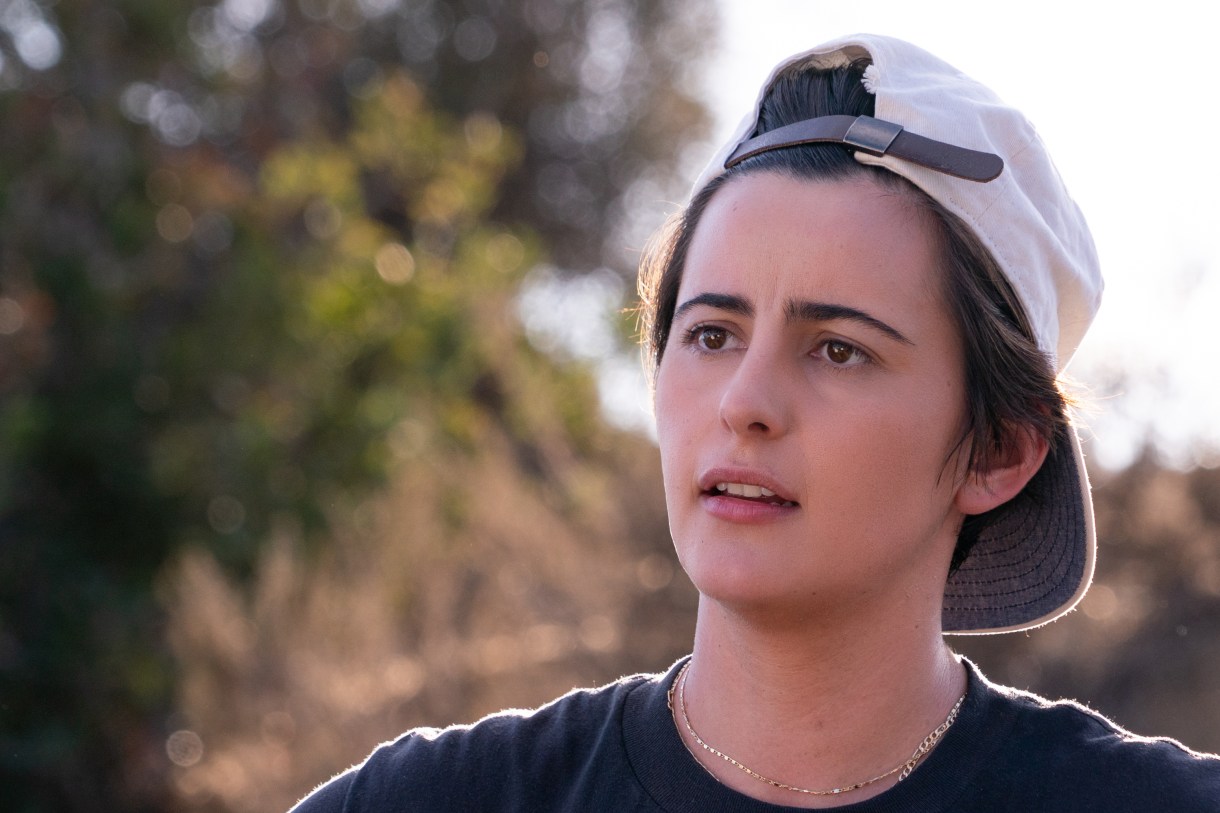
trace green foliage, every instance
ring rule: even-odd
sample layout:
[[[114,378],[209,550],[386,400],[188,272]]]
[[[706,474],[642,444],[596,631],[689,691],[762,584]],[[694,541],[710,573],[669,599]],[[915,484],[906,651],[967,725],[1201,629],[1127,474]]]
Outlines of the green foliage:
[[[664,82],[701,41],[676,2],[498,2],[369,4],[283,0],[253,20],[258,4],[129,1],[110,4],[37,3],[29,7],[57,36],[63,53],[52,67],[27,66],[0,31],[0,36],[0,349],[0,780],[9,810],[160,810],[173,805],[165,743],[192,656],[167,649],[164,606],[154,588],[184,550],[206,551],[243,592],[266,557],[268,540],[288,536],[315,561],[325,561],[361,506],[391,480],[494,453],[508,455],[527,477],[556,480],[563,461],[607,446],[588,372],[559,366],[530,347],[515,321],[515,286],[544,255],[575,271],[604,264],[626,270],[616,222],[632,184],[646,172],[663,178],[677,142],[704,121],[700,106]],[[435,499],[441,524],[459,530],[475,516],[470,496],[453,491]],[[567,511],[581,500],[556,486],[554,504]]]
[[[178,171],[177,187],[191,193],[162,206],[193,223],[218,216],[235,225],[231,258],[225,265],[199,271],[213,276],[191,323],[179,325],[160,357],[151,358],[146,373],[163,382],[176,409],[166,428],[152,437],[155,482],[165,495],[181,500],[220,537],[215,543],[231,566],[249,567],[277,512],[288,512],[304,521],[306,532],[326,532],[328,502],[344,506],[391,470],[387,434],[408,415],[428,423],[470,399],[477,382],[495,371],[494,341],[518,352],[509,321],[497,320],[498,333],[486,329],[485,311],[509,312],[515,284],[531,258],[530,239],[485,219],[495,190],[519,149],[492,119],[451,123],[426,108],[416,85],[399,74],[353,109],[353,128],[340,139],[320,138],[288,143],[268,153],[246,196],[227,195],[224,170],[203,158]],[[375,176],[382,189],[382,204],[412,215],[409,235],[369,215],[362,179]],[[415,145],[406,157],[393,147],[399,141]]]

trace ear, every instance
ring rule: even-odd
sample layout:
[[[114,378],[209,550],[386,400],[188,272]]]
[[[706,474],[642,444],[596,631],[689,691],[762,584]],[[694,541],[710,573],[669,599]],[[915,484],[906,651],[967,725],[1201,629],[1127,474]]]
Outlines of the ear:
[[[955,499],[955,506],[965,515],[982,514],[1005,503],[1017,495],[1040,469],[1048,452],[1048,442],[1043,436],[1028,426],[1018,426],[1010,432],[1006,451],[992,462],[987,470],[969,471],[958,489]]]

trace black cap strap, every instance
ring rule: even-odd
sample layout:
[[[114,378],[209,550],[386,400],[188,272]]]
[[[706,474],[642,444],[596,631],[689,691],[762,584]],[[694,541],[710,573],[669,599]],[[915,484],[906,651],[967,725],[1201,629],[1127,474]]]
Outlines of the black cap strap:
[[[999,176],[1003,169],[1003,161],[998,155],[959,147],[914,134],[893,123],[867,116],[834,115],[809,119],[781,127],[744,141],[725,162],[725,169],[761,153],[781,148],[819,142],[840,143],[876,155],[888,155],[959,178],[979,182],[987,182]]]

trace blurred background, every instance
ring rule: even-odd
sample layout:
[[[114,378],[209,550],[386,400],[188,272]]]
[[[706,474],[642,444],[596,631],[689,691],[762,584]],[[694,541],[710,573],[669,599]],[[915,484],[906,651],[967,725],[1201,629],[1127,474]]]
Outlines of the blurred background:
[[[507,706],[534,706],[573,687],[664,668],[689,649],[696,597],[672,558],[629,313],[637,255],[779,55],[864,25],[835,17],[829,4],[774,1],[774,18],[743,15],[744,4],[665,0],[0,0],[0,783],[5,811],[264,811],[281,809],[406,726],[467,721]],[[1172,381],[1216,381],[1209,334],[1174,334],[1204,320],[1196,307],[1216,269],[1210,251],[1149,226],[1141,276],[1167,281],[1116,337],[1075,373],[1095,373],[1095,488],[1101,549],[1098,581],[1076,614],[1030,635],[951,639],[997,680],[1090,703],[1136,731],[1174,736],[1199,749],[1220,750],[1220,479],[1210,411]],[[1093,115],[1071,86],[1031,90],[989,74],[977,44],[957,55],[894,20],[892,32],[924,43],[1018,102],[1059,95]],[[1133,254],[1102,236],[1135,231],[1122,215],[1092,215],[1105,261]],[[1149,197],[1193,223],[1214,204],[1204,183],[1191,197]],[[1131,172],[1118,190],[1064,164],[1098,198],[1133,198]],[[1087,81],[1114,89],[1112,75],[1094,63]],[[808,16],[797,43],[783,14]],[[1081,137],[1049,131],[1053,149]],[[1138,45],[1110,40],[1113,55]],[[1188,70],[1188,90],[1208,83]]]

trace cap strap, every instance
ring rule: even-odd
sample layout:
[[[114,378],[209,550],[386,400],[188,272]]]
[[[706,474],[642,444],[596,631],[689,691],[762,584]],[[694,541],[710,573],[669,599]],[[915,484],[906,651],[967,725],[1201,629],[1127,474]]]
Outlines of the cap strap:
[[[889,155],[940,172],[971,181],[987,182],[999,176],[1003,169],[1003,161],[998,155],[959,147],[911,133],[898,125],[868,116],[833,115],[808,119],[772,130],[742,142],[725,162],[725,169],[763,152],[804,144],[825,142],[846,144],[874,155]]]

